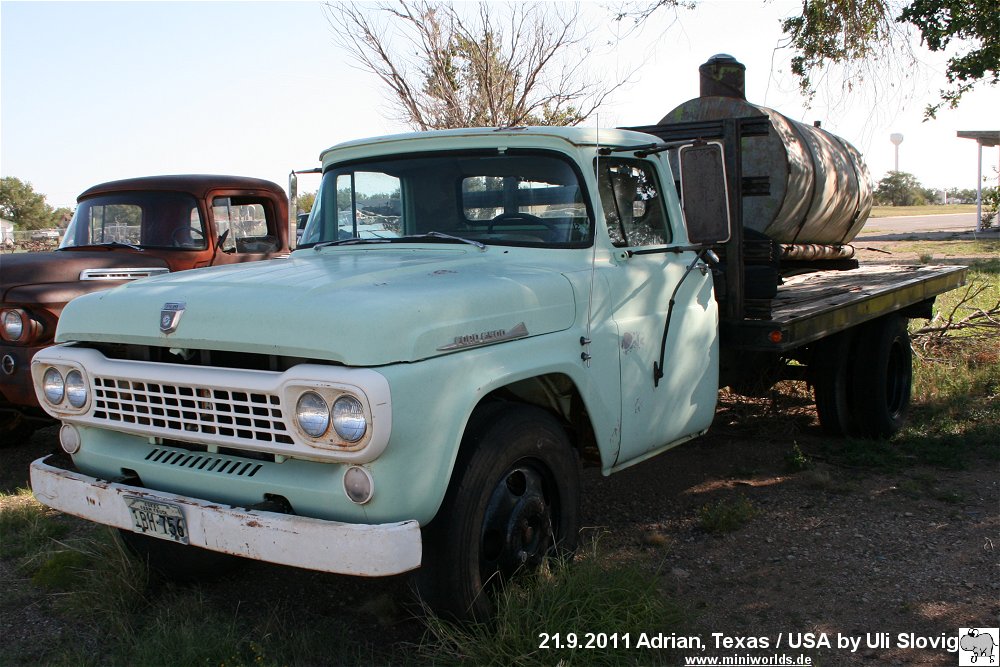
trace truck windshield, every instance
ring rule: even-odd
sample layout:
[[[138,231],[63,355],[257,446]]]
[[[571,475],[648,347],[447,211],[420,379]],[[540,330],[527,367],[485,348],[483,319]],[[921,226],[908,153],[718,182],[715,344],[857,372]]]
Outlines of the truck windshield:
[[[60,248],[123,244],[146,248],[171,248],[185,250],[201,250],[208,246],[203,222],[194,196],[183,192],[153,192],[119,193],[97,196],[80,202],[63,238]]]
[[[554,154],[511,150],[503,153],[422,154],[414,156],[397,156],[336,166],[325,172],[300,247],[352,239],[390,242],[421,241],[431,232],[446,240],[445,235],[495,245],[562,247],[585,247],[592,239],[592,221],[578,174],[570,162]]]

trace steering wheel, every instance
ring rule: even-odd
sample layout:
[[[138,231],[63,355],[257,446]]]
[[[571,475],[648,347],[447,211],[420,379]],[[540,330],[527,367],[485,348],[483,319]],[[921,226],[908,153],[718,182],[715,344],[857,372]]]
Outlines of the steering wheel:
[[[494,225],[526,223],[531,224],[540,224],[550,231],[555,231],[556,227],[554,223],[550,221],[531,214],[519,212],[506,213],[506,212],[496,216],[488,222],[487,229],[487,233],[492,233]]]
[[[205,236],[203,230],[197,227],[191,226],[182,226],[177,228],[172,232],[171,239],[172,245],[178,247],[203,247],[205,244]]]

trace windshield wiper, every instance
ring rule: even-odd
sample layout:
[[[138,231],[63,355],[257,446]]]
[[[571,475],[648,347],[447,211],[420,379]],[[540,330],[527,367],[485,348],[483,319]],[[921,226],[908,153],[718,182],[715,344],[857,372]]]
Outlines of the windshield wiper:
[[[329,247],[347,245],[351,245],[384,243],[388,243],[391,239],[382,237],[366,238],[350,238],[316,243],[312,246],[314,250],[317,250],[324,247]]]
[[[436,238],[454,241],[472,245],[484,251],[487,249],[487,246],[481,242],[435,231],[431,231],[424,234],[412,235],[401,237],[399,237],[405,239]]]
[[[396,237],[353,238],[317,243],[311,247],[315,249],[326,247],[352,245],[407,242],[414,240],[433,238],[462,243],[472,245],[483,251],[487,249],[486,245],[477,241],[434,231],[419,234]]]

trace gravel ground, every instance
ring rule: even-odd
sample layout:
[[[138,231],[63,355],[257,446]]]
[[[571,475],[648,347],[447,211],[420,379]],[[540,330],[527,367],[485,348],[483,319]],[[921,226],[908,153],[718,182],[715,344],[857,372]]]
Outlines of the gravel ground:
[[[600,552],[610,558],[646,562],[658,567],[664,591],[686,610],[691,623],[685,628],[649,628],[650,633],[697,635],[708,647],[704,655],[805,655],[821,665],[894,664],[957,665],[956,656],[936,648],[899,648],[898,635],[911,633],[925,641],[956,637],[958,627],[998,626],[1000,585],[997,573],[1000,524],[1000,478],[995,461],[978,461],[962,472],[910,467],[890,474],[836,467],[821,460],[822,442],[811,414],[750,420],[734,428],[724,418],[712,434],[608,478],[591,468],[584,471],[583,515],[589,532],[598,536]],[[419,642],[423,626],[410,615],[406,579],[359,580],[253,563],[236,576],[204,585],[206,596],[241,598],[241,613],[268,613],[267,600],[301,601],[301,591],[308,591],[310,612],[347,627],[350,637],[376,636],[380,641]],[[69,621],[52,617],[49,602],[7,562],[0,561],[0,657],[9,650],[26,658],[67,631]],[[27,463],[55,445],[55,429],[45,429],[24,446],[4,449],[0,491],[27,485]],[[712,534],[699,527],[699,511],[703,506],[745,499],[753,509],[753,518],[732,533]],[[810,469],[789,473],[786,459],[794,445],[814,462]],[[788,648],[788,640],[808,638],[827,637],[835,647]],[[744,639],[744,646],[715,650],[713,632]],[[837,634],[862,640],[857,652],[836,648]],[[865,640],[889,632],[890,647],[868,648]],[[749,638],[767,639],[767,649],[747,650]],[[617,628],[579,628],[580,632],[614,633]]]
[[[782,471],[781,461],[793,442],[717,434],[611,478],[589,478],[586,516],[603,517],[606,546],[660,556],[666,591],[693,612],[695,630],[713,649],[712,634],[766,638],[771,651],[707,651],[708,655],[803,653],[826,665],[872,664],[957,665],[957,656],[939,650],[899,648],[899,633],[925,638],[956,637],[959,627],[998,626],[1000,581],[997,576],[1000,496],[996,463],[983,461],[971,469],[957,472],[915,468],[896,474],[873,474],[818,464],[810,470],[793,474]],[[724,535],[706,533],[698,527],[698,510],[705,505],[745,497],[756,511],[745,527]],[[791,633],[825,633],[835,645],[833,649],[773,650],[780,633],[785,647]],[[862,639],[856,653],[835,648],[838,634]],[[890,633],[890,648],[868,648],[867,634]],[[816,447],[809,434],[798,434],[795,442],[807,455]]]

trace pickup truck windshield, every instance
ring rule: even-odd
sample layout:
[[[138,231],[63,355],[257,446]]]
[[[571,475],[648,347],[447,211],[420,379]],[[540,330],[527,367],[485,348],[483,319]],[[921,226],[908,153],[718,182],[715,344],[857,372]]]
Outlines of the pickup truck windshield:
[[[337,166],[325,172],[300,247],[353,239],[377,241],[387,239],[425,241],[432,232],[440,239],[470,240],[488,244],[555,247],[585,247],[592,241],[592,226],[582,186],[572,163],[551,154],[508,151],[500,155],[495,151],[488,154],[422,154],[415,156],[398,156]]]
[[[171,248],[185,250],[203,250],[208,246],[203,222],[194,196],[185,193],[165,192],[118,193],[98,196],[80,202],[59,248],[67,248],[100,245],[128,245],[144,248]]]

